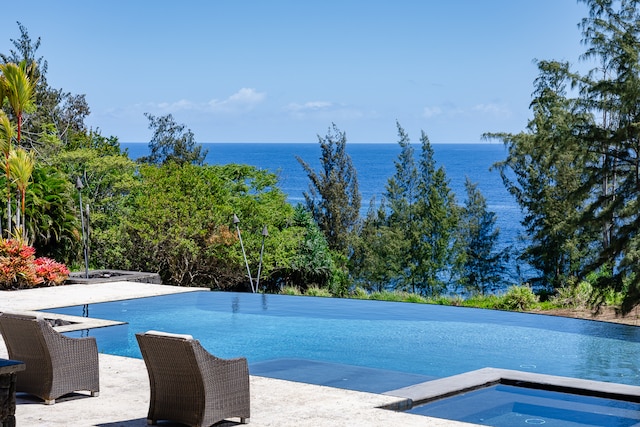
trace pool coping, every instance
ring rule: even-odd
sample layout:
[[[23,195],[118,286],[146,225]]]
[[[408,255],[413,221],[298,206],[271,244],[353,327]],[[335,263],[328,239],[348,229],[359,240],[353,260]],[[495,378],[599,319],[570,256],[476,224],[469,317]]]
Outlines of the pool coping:
[[[5,310],[6,313],[17,314],[37,317],[41,317],[50,322],[53,328],[60,333],[71,332],[81,330],[92,329],[125,324],[126,322],[80,316],[69,315],[39,311],[27,310]]]
[[[398,397],[400,400],[382,408],[398,411],[404,411],[416,406],[471,391],[499,384],[506,384],[532,388],[620,400],[640,403],[640,386],[636,386],[598,381],[512,370],[487,367],[402,388],[382,393],[391,396]]]

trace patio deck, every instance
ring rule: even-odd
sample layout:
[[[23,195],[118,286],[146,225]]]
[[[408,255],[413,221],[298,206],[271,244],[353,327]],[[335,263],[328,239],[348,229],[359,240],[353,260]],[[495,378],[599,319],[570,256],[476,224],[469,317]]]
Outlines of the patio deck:
[[[347,390],[255,376],[251,376],[251,413],[250,426],[295,426],[299,427],[346,426],[442,426],[463,427],[469,424],[386,410],[378,407],[391,405],[403,399],[399,397]],[[18,427],[61,426],[130,427],[145,426],[149,400],[149,385],[143,360],[100,354],[100,375],[101,387],[100,396],[92,398],[81,393],[57,400],[55,405],[48,406],[25,395],[18,395],[16,418]],[[50,308],[192,291],[203,289],[185,288],[134,282],[112,282],[96,284],[83,284],[15,291],[0,291],[0,311],[38,310]],[[223,427],[238,425],[237,420],[215,424]],[[0,341],[0,357],[7,357],[6,346]],[[163,426],[177,426],[166,422]]]

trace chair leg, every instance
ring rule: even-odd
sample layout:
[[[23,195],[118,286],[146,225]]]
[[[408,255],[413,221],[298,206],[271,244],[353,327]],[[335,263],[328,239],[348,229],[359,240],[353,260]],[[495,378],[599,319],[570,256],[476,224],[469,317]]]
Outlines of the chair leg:
[[[156,420],[148,419],[147,420],[147,425],[156,425],[157,423],[157,421]]]
[[[243,424],[249,424],[250,420],[249,418],[240,418],[240,423]]]
[[[55,404],[55,399],[44,399],[45,406],[46,405],[51,405]]]
[[[99,396],[99,392],[97,391],[92,391],[91,394],[92,397],[97,397]]]

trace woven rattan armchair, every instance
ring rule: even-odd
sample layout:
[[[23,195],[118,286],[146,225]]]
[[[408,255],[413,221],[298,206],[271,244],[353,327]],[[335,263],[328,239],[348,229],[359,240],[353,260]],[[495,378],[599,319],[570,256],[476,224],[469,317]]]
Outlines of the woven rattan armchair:
[[[92,396],[99,396],[99,370],[97,344],[94,337],[72,338],[65,336],[54,330],[48,321],[39,317],[6,313],[0,314],[0,328],[10,359],[22,361],[26,366],[25,370],[17,374],[16,391],[31,394],[44,399],[46,404],[54,404],[56,399],[64,395],[82,390],[90,391]]]
[[[250,399],[248,366],[246,358],[226,359],[217,358],[206,351],[197,340],[188,335],[169,334],[154,331],[136,335],[149,376],[151,395],[147,420],[148,424],[156,424],[158,420],[168,420],[180,422],[195,427],[209,426],[226,418],[239,417],[241,423],[248,423],[250,415]]]

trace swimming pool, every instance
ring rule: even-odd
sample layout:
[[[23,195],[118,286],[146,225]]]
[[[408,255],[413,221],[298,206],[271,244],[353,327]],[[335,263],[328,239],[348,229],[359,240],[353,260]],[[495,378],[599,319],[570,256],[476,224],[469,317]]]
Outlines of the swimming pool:
[[[48,312],[124,321],[126,325],[87,330],[69,334],[95,336],[102,353],[141,358],[134,334],[152,329],[193,335],[211,353],[223,358],[246,356],[251,367],[269,361],[288,359],[313,361],[408,373],[434,378],[445,377],[490,366],[500,368],[635,385],[640,385],[640,328],[606,323],[541,315],[432,305],[360,300],[204,291],[53,309]]]
[[[411,413],[497,427],[506,427],[536,425],[547,425],[559,427],[588,426],[605,426],[628,427],[640,425],[640,403],[600,397],[500,384],[484,388],[415,407],[407,411]]]

